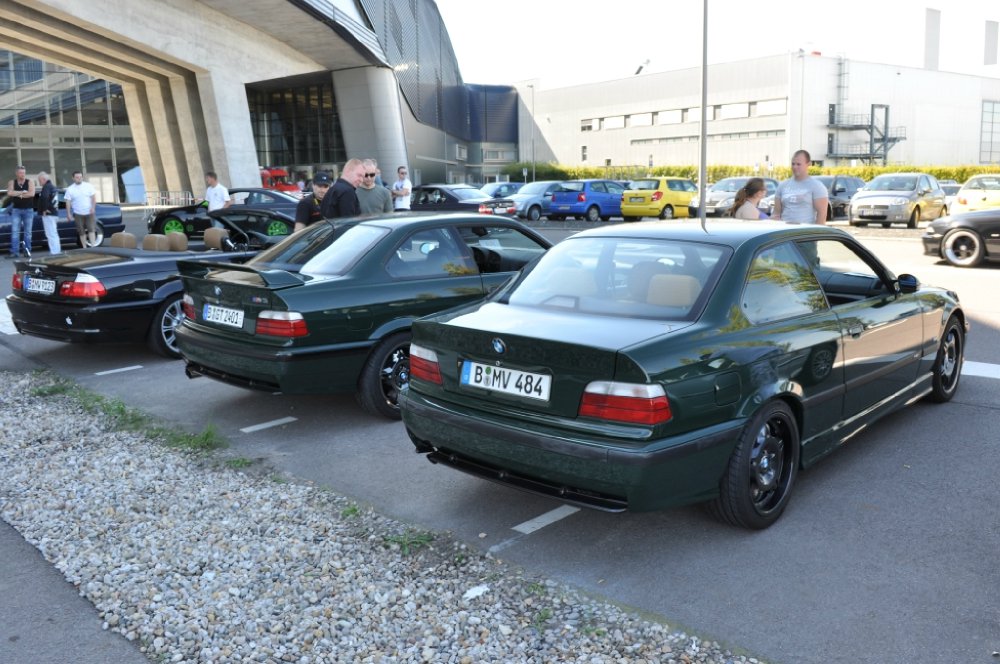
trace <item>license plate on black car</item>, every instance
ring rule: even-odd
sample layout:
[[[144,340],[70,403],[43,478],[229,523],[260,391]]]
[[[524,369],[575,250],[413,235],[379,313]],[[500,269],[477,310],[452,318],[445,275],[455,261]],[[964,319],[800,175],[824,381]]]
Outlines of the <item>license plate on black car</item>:
[[[25,278],[24,285],[25,291],[34,293],[45,294],[54,294],[56,281],[49,279],[43,279],[26,275]]]
[[[467,386],[497,391],[507,394],[545,401],[549,400],[551,385],[551,376],[468,361],[463,361],[460,383]]]

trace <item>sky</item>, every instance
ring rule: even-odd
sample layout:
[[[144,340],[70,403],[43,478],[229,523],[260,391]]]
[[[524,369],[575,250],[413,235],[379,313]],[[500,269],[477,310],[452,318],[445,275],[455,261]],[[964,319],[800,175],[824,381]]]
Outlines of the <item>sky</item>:
[[[646,0],[640,3],[623,0],[436,0],[466,83],[507,84],[539,78],[540,90],[633,76],[641,64],[643,74],[699,66],[702,59],[702,2],[698,0]],[[983,66],[985,20],[1000,21],[1000,0],[952,0],[935,4],[918,0],[761,0],[752,3],[739,0],[708,0],[709,63],[717,63],[803,50],[852,59],[914,67],[924,67],[925,8],[941,10],[940,69],[1000,78],[1000,65]]]

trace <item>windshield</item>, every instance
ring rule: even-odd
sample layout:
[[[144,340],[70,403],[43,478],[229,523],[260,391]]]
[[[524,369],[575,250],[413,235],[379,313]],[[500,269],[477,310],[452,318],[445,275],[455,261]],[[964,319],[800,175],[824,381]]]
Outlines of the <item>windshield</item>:
[[[715,245],[669,240],[600,237],[596,238],[570,238],[558,244],[542,257],[536,267],[522,278],[505,297],[508,304],[536,308],[571,310],[594,315],[669,320],[692,320],[698,315],[730,253],[728,248]]]
[[[712,185],[711,191],[728,192],[735,192],[742,188],[747,182],[748,178],[726,178]]]
[[[337,224],[326,222],[315,224],[255,256],[247,263],[262,269],[273,267],[297,272],[310,276],[327,276],[344,274],[354,263],[368,252],[382,238],[389,234],[390,229],[378,226],[357,224]]]
[[[633,190],[654,190],[658,189],[659,181],[654,179],[646,179],[644,180],[638,180],[633,182],[629,188]]]
[[[884,175],[880,175],[871,181],[865,188],[872,191],[911,191],[916,189],[918,178],[914,176]]]
[[[464,187],[460,188],[455,188],[451,189],[451,193],[459,200],[468,200],[489,198],[483,191],[471,187],[467,188]]]

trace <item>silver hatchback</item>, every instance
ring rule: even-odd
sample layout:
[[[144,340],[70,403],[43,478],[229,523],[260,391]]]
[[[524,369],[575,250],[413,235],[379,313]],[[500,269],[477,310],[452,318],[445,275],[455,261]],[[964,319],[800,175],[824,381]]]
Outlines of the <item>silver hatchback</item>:
[[[924,173],[895,173],[879,175],[852,196],[848,211],[850,226],[857,226],[878,223],[887,228],[893,223],[906,223],[908,228],[916,228],[918,221],[936,219],[947,214],[944,191],[932,175]]]

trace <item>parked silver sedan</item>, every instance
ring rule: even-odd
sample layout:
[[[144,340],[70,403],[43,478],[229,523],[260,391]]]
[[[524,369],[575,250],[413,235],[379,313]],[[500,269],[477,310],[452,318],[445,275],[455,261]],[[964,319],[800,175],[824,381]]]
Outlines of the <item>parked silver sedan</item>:
[[[869,183],[852,197],[848,212],[850,226],[857,226],[878,223],[887,228],[893,223],[906,223],[908,228],[916,228],[918,221],[937,219],[947,214],[944,191],[932,175],[924,173],[891,173],[877,176]]]

